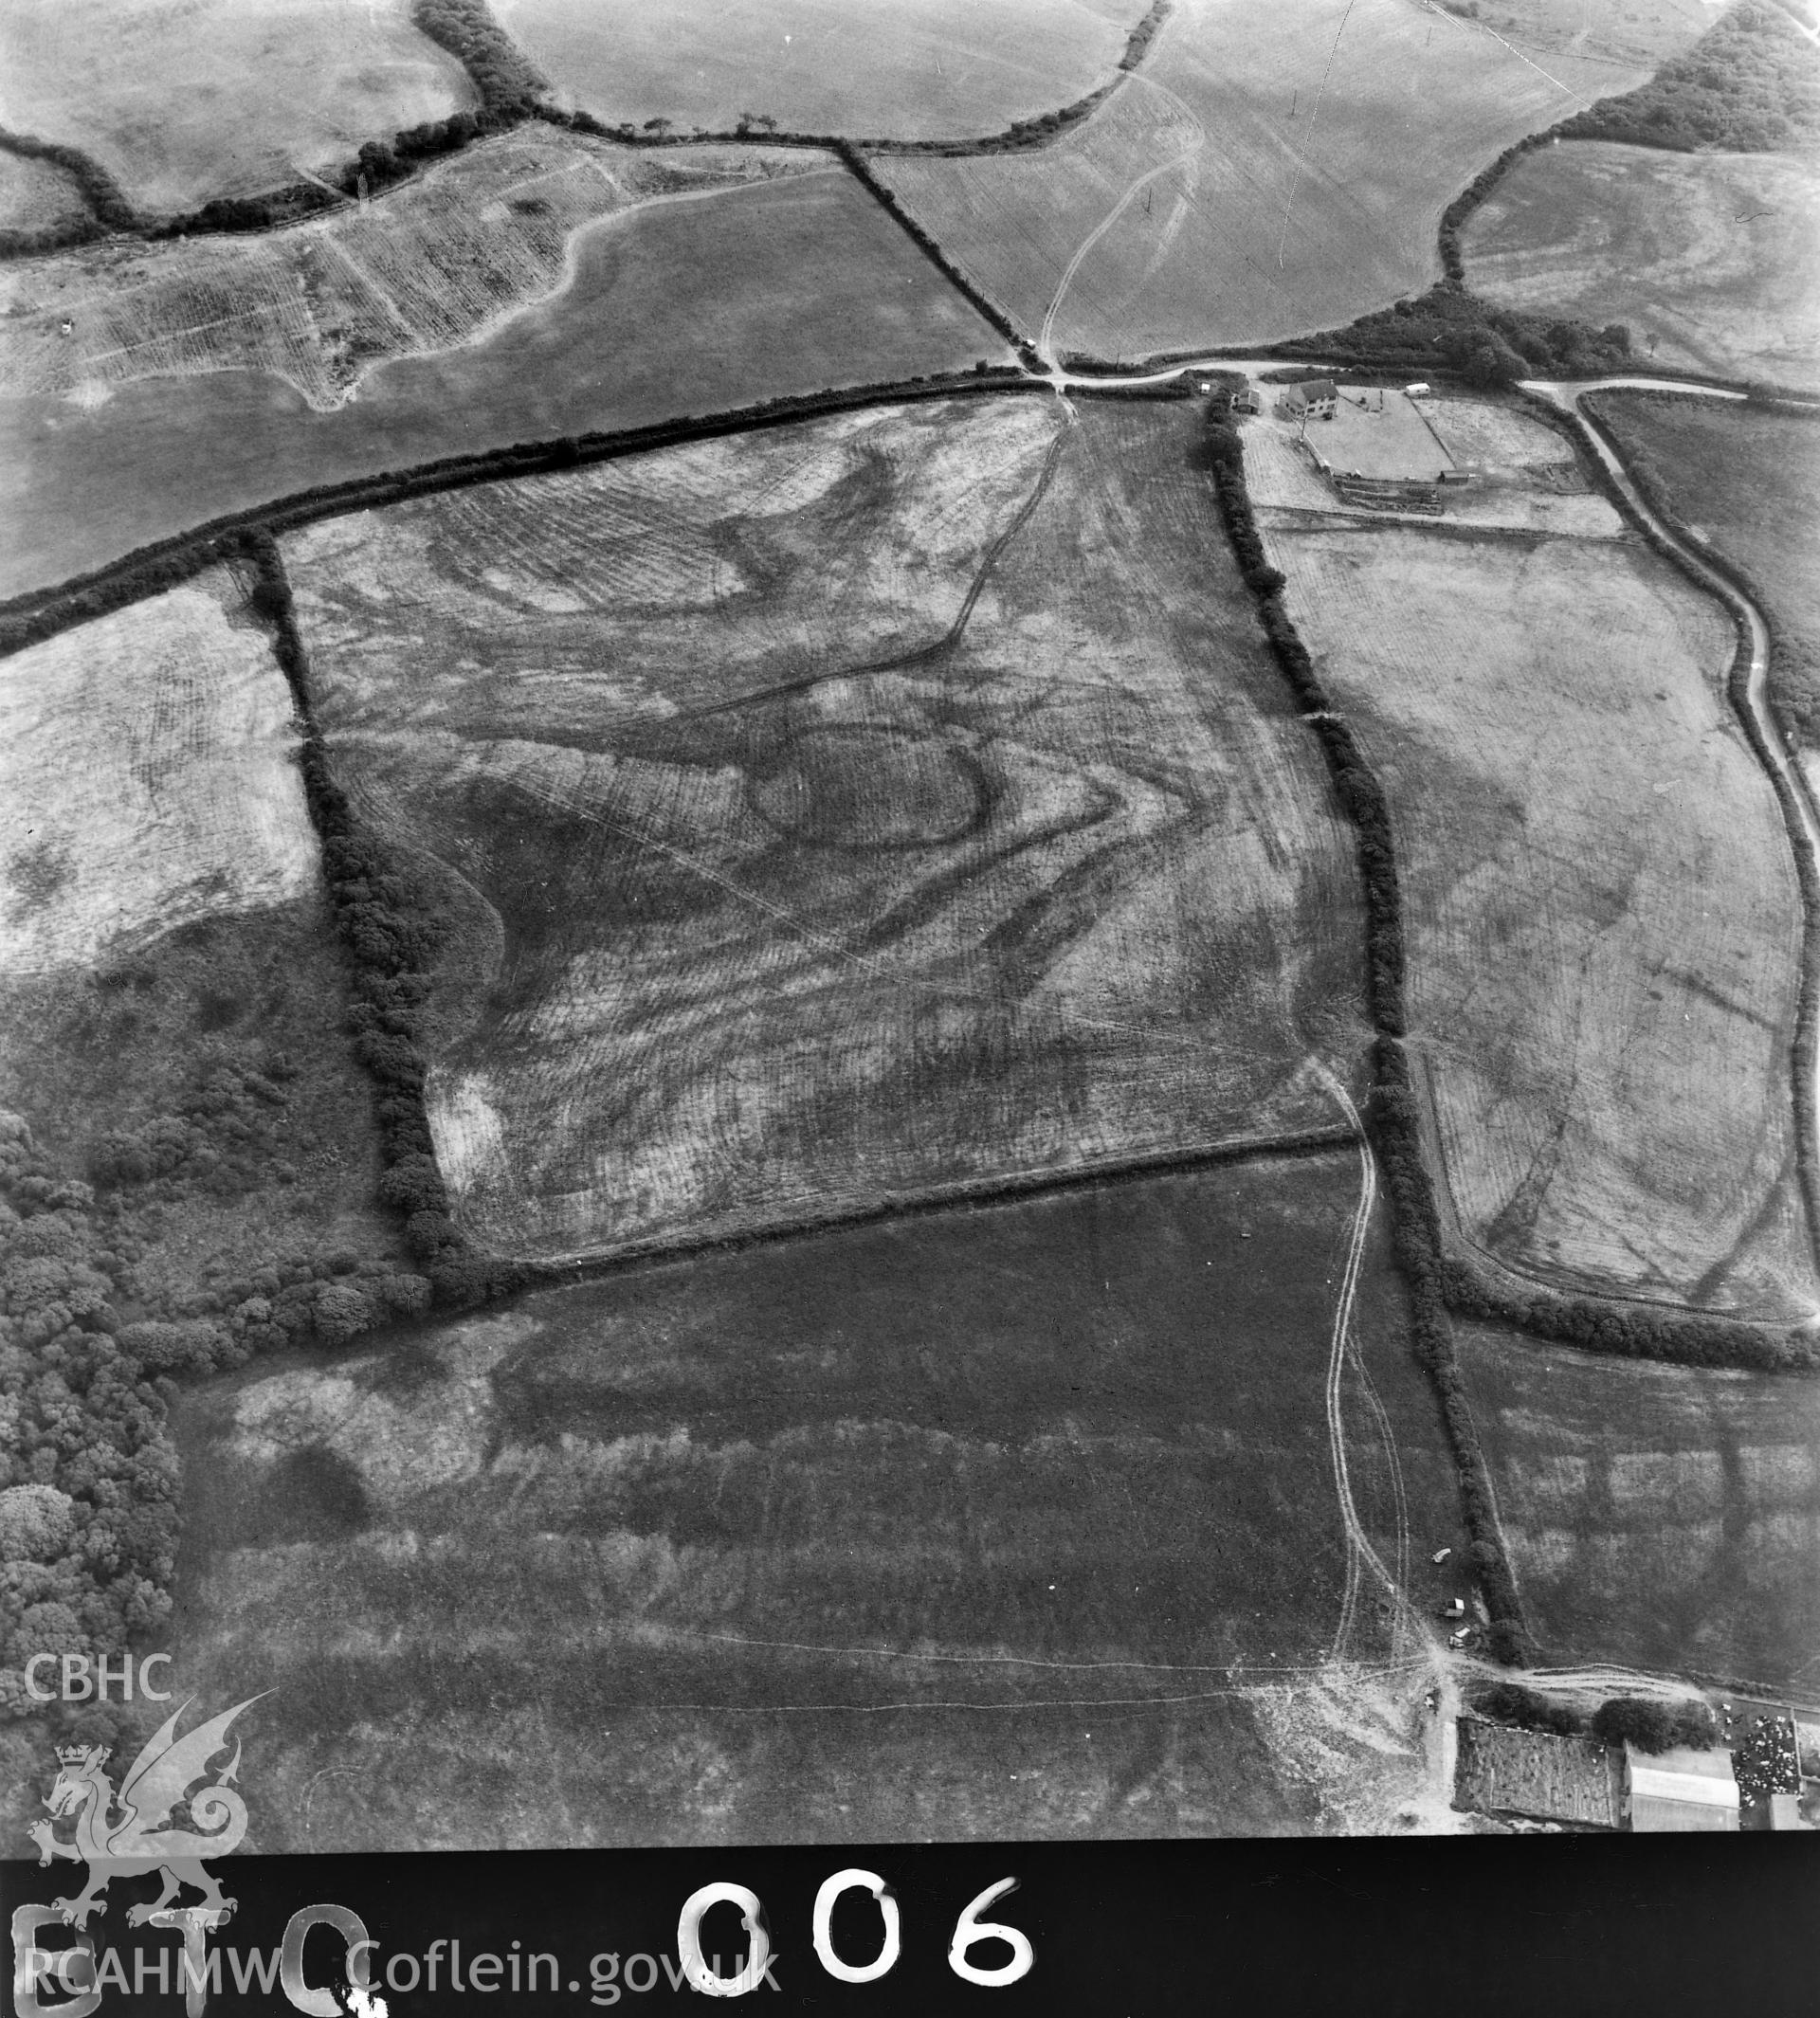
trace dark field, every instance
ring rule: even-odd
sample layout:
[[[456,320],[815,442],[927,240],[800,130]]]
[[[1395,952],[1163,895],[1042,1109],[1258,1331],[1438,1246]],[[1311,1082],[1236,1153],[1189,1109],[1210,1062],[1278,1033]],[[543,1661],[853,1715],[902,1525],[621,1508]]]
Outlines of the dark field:
[[[1712,541],[1715,552],[1745,570],[1763,596],[1774,638],[1770,691],[1778,714],[1807,748],[1810,767],[1820,748],[1820,569],[1815,563],[1814,528],[1820,510],[1820,427],[1811,420],[1712,401],[1655,399],[1637,394],[1609,393],[1598,396],[1597,412],[1612,428],[1632,467],[1641,460],[1678,516]]]
[[[463,1009],[434,1058],[428,1098],[440,1161],[474,1236],[501,1252],[555,1257],[805,1222],[1028,1177],[1335,1128],[1342,1118],[1316,1067],[1349,1073],[1357,1050],[1358,930],[1350,864],[1310,740],[1289,714],[1192,457],[1195,419],[1181,409],[1085,404],[1072,425],[1059,403],[1020,397],[878,410],[327,522],[285,542],[334,764],[358,806],[400,845],[428,850],[465,880],[472,923]]]
[[[227,1278],[256,1272],[282,1254],[349,1252],[364,1262],[391,1256],[396,1242],[392,1218],[373,1202],[379,1167],[370,1083],[342,1035],[347,988],[325,904],[315,895],[265,909],[196,920],[98,963],[0,981],[0,1108],[26,1116],[41,1147],[74,1177],[86,1175],[89,1146],[109,1130],[135,1130],[182,1110],[212,1078],[253,1071],[282,1092],[282,1103],[253,1101],[257,1125],[235,1142],[216,1132],[216,1148],[241,1163],[211,1184],[192,1173],[162,1203],[133,1194],[145,1256],[137,1269],[147,1299],[164,1313]]]
[[[291,1363],[191,1393],[181,1409],[189,1499],[173,1643],[180,1676],[209,1701],[276,1689],[256,1714],[263,1850],[1394,1828],[1401,1806],[1445,1814],[1413,1713],[1428,1672],[1407,1632],[1393,1640],[1371,1577],[1344,1623],[1348,1570],[1321,1395],[1359,1166],[1345,1153],[1116,1183],[658,1265],[400,1340],[368,1358]],[[1369,1247],[1343,1396],[1354,1497],[1367,1532],[1393,1573],[1413,1549],[1422,1602],[1443,1594],[1427,1554],[1463,1540],[1430,1398],[1405,1349],[1405,1314],[1377,1233]],[[1396,1472],[1372,1426],[1374,1401],[1395,1440]]]
[[[376,367],[350,406],[320,413],[271,374],[236,372],[132,383],[95,406],[39,396],[0,399],[0,595],[48,585],[216,516],[315,486],[487,447],[736,408],[775,395],[902,379],[1010,357],[1006,346],[870,197],[846,173],[829,171],[636,211],[581,235],[573,284],[468,348]]]
[[[1551,1663],[1612,1662],[1791,1691],[1811,1702],[1820,1688],[1820,1381],[1740,1373],[1703,1372],[1597,1357],[1470,1324],[1456,1325],[1462,1361],[1530,1623]]]

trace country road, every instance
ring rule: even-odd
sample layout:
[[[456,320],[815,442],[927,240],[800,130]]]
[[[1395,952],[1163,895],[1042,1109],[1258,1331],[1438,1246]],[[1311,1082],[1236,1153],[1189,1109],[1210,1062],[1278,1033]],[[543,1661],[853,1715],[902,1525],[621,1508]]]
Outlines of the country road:
[[[1770,651],[1768,624],[1755,604],[1694,546],[1672,531],[1644,500],[1613,442],[1582,409],[1587,394],[1606,391],[1665,391],[1743,403],[1744,395],[1730,390],[1641,376],[1619,375],[1587,382],[1524,381],[1521,388],[1579,419],[1603,464],[1632,511],[1677,556],[1687,573],[1742,622],[1749,657],[1739,697],[1751,718],[1756,753],[1778,783],[1778,800],[1793,816],[1791,845],[1804,859],[1802,882],[1811,889],[1820,873],[1820,810],[1802,768],[1791,754],[1770,709],[1767,687]],[[1820,947],[1812,931],[1804,932],[1804,996],[1811,1003],[1820,990]],[[1806,1124],[1820,1160],[1820,1097],[1811,1085]]]

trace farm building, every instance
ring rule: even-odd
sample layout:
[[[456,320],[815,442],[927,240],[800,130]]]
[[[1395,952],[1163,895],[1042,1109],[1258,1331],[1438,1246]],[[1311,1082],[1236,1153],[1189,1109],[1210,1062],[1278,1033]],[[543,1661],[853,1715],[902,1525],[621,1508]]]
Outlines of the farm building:
[[[1247,386],[1232,393],[1229,409],[1236,414],[1258,415],[1262,413],[1262,402],[1259,394],[1254,389]]]
[[[1332,420],[1337,410],[1338,394],[1336,383],[1326,378],[1283,388],[1276,409],[1282,417],[1294,421],[1311,418]]]
[[[1464,1716],[1457,1722],[1457,1759],[1453,1806],[1459,1809],[1552,1822],[1577,1828],[1616,1830],[1623,1826],[1624,1797],[1622,1765],[1617,1752],[1596,1741],[1516,1729]]]
[[[1729,1755],[1721,1750],[1679,1748],[1655,1755],[1642,1754],[1627,1742],[1624,1760],[1625,1816],[1632,1832],[1737,1831],[1739,1827],[1739,1796]]]

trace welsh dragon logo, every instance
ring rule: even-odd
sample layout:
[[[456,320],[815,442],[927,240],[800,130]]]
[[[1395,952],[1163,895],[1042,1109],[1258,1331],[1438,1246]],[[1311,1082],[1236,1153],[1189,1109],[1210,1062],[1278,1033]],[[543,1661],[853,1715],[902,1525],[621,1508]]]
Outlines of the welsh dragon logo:
[[[137,1926],[172,1904],[185,1884],[204,1893],[203,1904],[227,1916],[235,1906],[201,1861],[225,1856],[237,1846],[246,1831],[248,1810],[233,1784],[241,1757],[238,1738],[226,1769],[212,1775],[209,1763],[228,1748],[228,1728],[256,1697],[200,1725],[180,1739],[173,1735],[188,1703],[180,1706],[143,1747],[121,1781],[118,1796],[103,1770],[113,1748],[68,1743],[57,1747],[60,1771],[45,1805],[52,1820],[34,1823],[27,1832],[39,1846],[41,1867],[59,1858],[88,1863],[88,1882],[78,1897],[53,1901],[65,1921],[80,1927],[107,1909],[101,1895],[113,1879],[160,1872],[164,1888],[156,1901],[129,1908],[128,1924]],[[187,1797],[193,1827],[171,1827],[173,1810]],[[52,1824],[74,1816],[74,1842],[60,1840]]]

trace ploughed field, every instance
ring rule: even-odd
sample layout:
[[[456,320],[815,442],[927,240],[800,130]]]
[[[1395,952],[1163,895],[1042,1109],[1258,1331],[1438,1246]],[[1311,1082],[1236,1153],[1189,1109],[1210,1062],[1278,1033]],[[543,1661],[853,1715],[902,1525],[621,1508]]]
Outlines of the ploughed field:
[[[1616,1662],[1760,1686],[1811,1703],[1820,1682],[1820,1383],[1808,1379],[1615,1361],[1472,1324],[1455,1326],[1464,1374],[1497,1491],[1500,1517],[1531,1626],[1554,1662]]]
[[[1711,542],[1714,552],[1748,573],[1773,629],[1770,692],[1777,713],[1802,747],[1811,783],[1820,789],[1820,572],[1814,565],[1814,526],[1820,519],[1820,427],[1813,420],[1725,402],[1607,392],[1596,399],[1596,417],[1618,440],[1628,464],[1642,464],[1683,520]]]
[[[1265,340],[1338,325],[1426,284],[1435,274],[1439,213],[1478,170],[1519,136],[1570,114],[1595,95],[1637,82],[1645,73],[1560,54],[1542,69],[1463,19],[1387,0],[1286,0],[1265,9],[1183,0],[1160,29],[1142,65],[1084,124],[1038,153],[950,159],[880,156],[872,166],[970,279],[1024,330],[1057,351],[1127,359],[1205,344]]]
[[[552,83],[556,101],[584,108],[609,123],[666,121],[677,130],[728,131],[746,114],[774,119],[781,130],[870,137],[955,139],[991,134],[1079,99],[1110,78],[1147,0],[891,0],[890,6],[852,6],[848,0],[746,0],[707,9],[693,0],[499,0],[494,12]]]
[[[189,1493],[172,1645],[186,1682],[211,1702],[273,1690],[256,1711],[262,1850],[1369,1830],[1445,1821],[1447,1791],[1423,1758],[1421,1633],[1383,1616],[1374,1577],[1352,1593],[1323,1394],[1359,1173],[1347,1150],[1099,1185],[662,1264],[431,1330],[365,1357],[266,1363],[188,1394],[179,1408]],[[1380,1228],[1371,1235],[1350,1350],[1335,1369],[1355,1501],[1369,1544],[1426,1606],[1454,1588],[1428,1555],[1464,1543],[1431,1400],[1406,1350],[1406,1316]]]
[[[440,863],[463,925],[446,967],[428,1097],[439,1157],[467,1230],[492,1250],[555,1258],[803,1222],[923,1197],[1341,1125],[1318,1066],[1348,1074],[1358,1052],[1359,921],[1350,851],[1235,575],[1183,409],[1016,395],[883,408],[324,521],[283,541],[333,767],[361,814],[397,848]]]
[[[1455,1236],[1490,1262],[1556,1284],[1787,1319],[1811,1310],[1813,1266],[1796,1172],[1792,1056],[1802,919],[1790,845],[1776,802],[1725,697],[1736,638],[1722,609],[1639,542],[1338,519],[1314,511],[1264,508],[1259,514],[1297,626],[1386,790],[1395,830],[1408,940],[1411,1053],[1429,1096]]]
[[[1508,172],[1460,234],[1468,286],[1500,306],[1629,326],[1636,356],[1720,376],[1739,376],[1804,387],[1820,384],[1820,272],[1811,252],[1820,226],[1820,165],[1808,154],[1684,154],[1613,143],[1573,141],[1529,154]]]
[[[85,150],[110,170],[135,206],[155,212],[186,211],[213,197],[246,193],[296,182],[300,173],[340,167],[363,143],[473,105],[475,95],[460,64],[410,25],[408,0],[190,0],[176,9],[159,0],[10,0],[0,15],[0,124]]]
[[[117,954],[192,918],[282,902],[317,888],[316,850],[298,772],[291,697],[264,630],[246,615],[242,589],[227,570],[213,570],[186,586],[71,629],[0,663],[0,804],[5,806],[4,906],[0,908],[0,974],[37,973]]]
[[[738,183],[695,200],[644,200],[575,234],[557,215],[558,200],[593,201],[577,164],[610,155],[539,138],[474,151],[477,175],[526,146],[554,171],[551,192],[498,193],[477,211],[437,209],[434,178],[330,223],[264,238],[240,259],[316,259],[324,278],[343,268],[339,233],[361,246],[385,313],[353,327],[312,321],[307,277],[297,269],[247,320],[269,336],[242,347],[193,328],[233,306],[192,303],[156,337],[168,359],[238,367],[113,386],[99,376],[0,401],[0,595],[48,585],[221,515],[301,490],[464,452],[728,409],[775,396],[888,382],[1010,359],[1010,348],[851,176],[828,168]],[[45,372],[44,343],[62,342],[53,273],[79,288],[82,266],[40,261],[13,271],[12,287],[33,286],[41,315],[18,339],[17,369]],[[636,155],[635,176],[701,178],[688,162],[770,162],[777,152],[743,149]],[[296,385],[331,403],[387,345],[393,354],[360,376],[358,402],[318,412]],[[390,237],[388,206],[404,200],[424,229]],[[333,282],[344,307],[365,298],[352,275]],[[613,192],[590,170],[607,209]]]

